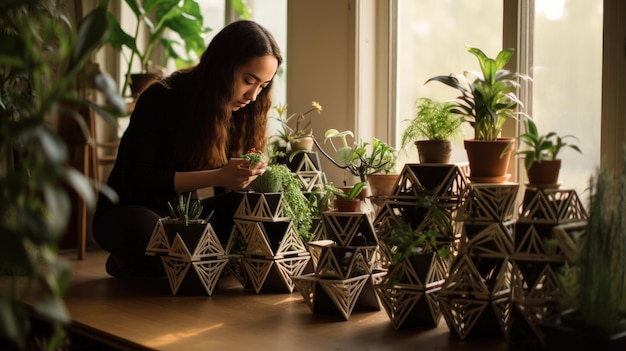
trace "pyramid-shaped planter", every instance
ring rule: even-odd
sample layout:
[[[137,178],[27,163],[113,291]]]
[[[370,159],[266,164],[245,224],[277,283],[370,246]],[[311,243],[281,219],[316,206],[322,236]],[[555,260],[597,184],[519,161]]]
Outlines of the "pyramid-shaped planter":
[[[515,219],[516,209],[515,203],[519,189],[519,184],[513,183],[509,184],[473,184],[468,188],[470,189],[463,205],[459,210],[456,220],[467,222],[502,222]]]
[[[445,280],[447,271],[446,264],[436,253],[427,253],[402,258],[397,264],[390,267],[387,274],[380,284],[376,284],[376,291],[393,325],[396,330],[405,327],[411,327],[432,328],[438,325],[441,315],[437,295]]]
[[[226,254],[224,249],[213,229],[210,223],[191,223],[187,225],[178,223],[171,223],[169,218],[158,219],[146,249],[146,255],[168,255],[177,257],[186,260],[200,260],[214,258],[223,258]]]
[[[351,247],[330,245],[322,247],[319,259],[315,269],[315,274],[318,278],[327,279],[347,279],[362,275],[366,275],[372,273],[373,259],[376,247]]]
[[[146,249],[146,255],[160,255],[163,263],[173,295],[188,294],[212,294],[220,276],[228,261],[228,255],[219,240],[210,223],[202,224],[192,223],[188,225],[173,223],[167,218],[158,219]]]
[[[564,224],[572,222],[576,222],[587,219],[587,213],[575,190],[569,189],[541,189],[527,188],[524,194],[521,212],[519,218],[519,222],[531,222],[537,224],[545,223],[554,225],[559,224]]]
[[[448,278],[439,292],[439,301],[441,310],[450,330],[455,331],[460,338],[464,339],[471,335],[482,336],[508,335],[509,327],[509,313],[511,300],[511,284],[512,264],[506,259],[479,259],[475,261],[468,254],[462,254],[454,260],[451,266]]]
[[[405,199],[413,200],[422,194],[427,193],[437,198],[442,205],[449,204],[453,206],[457,206],[461,203],[466,191],[468,180],[460,167],[456,165],[436,164],[406,164],[399,176],[398,184],[395,188],[391,197],[399,200]]]
[[[403,257],[396,265],[390,267],[385,279],[388,285],[400,286],[418,290],[426,290],[438,287],[444,284],[447,274],[447,264],[440,256],[433,252],[432,253],[412,255],[407,257]]]
[[[292,277],[301,275],[310,259],[309,254],[304,255],[277,259],[270,259],[246,257],[242,262],[246,272],[247,280],[245,288],[252,288],[257,293],[293,293],[295,286]]]
[[[437,296],[438,288],[426,290],[418,290],[400,286],[390,286],[383,284],[379,284],[375,286],[377,294],[395,330],[399,330],[405,328],[433,328],[437,327],[441,318],[441,313]]]
[[[211,296],[222,272],[228,262],[228,258],[200,261],[194,261],[184,260],[176,257],[162,256],[161,258],[163,262],[171,289],[173,295],[200,295],[205,294]]]
[[[354,311],[379,311],[380,308],[374,287],[377,281],[383,273],[376,273],[372,275],[363,275],[347,279],[318,279],[314,274],[310,274],[293,277],[293,280],[297,288],[314,314],[320,314],[334,317],[343,320],[348,320]]]
[[[323,220],[325,225],[326,235],[327,238],[336,242],[338,246],[377,246],[378,242],[372,222],[367,213],[359,212],[350,213],[331,211],[327,211],[323,213]]]
[[[242,219],[266,221],[284,221],[289,219],[284,212],[286,204],[282,193],[269,193],[247,192],[244,196],[238,208],[235,213],[235,218]]]

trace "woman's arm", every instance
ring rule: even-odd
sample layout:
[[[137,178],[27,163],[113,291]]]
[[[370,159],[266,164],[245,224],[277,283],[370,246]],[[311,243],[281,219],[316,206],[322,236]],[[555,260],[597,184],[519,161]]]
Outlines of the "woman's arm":
[[[246,188],[254,179],[265,171],[265,163],[258,163],[251,169],[247,160],[239,159],[231,159],[228,163],[221,168],[212,170],[206,170],[186,172],[176,172],[174,178],[174,185],[175,191],[179,193],[191,191],[207,187],[222,187],[237,191]]]

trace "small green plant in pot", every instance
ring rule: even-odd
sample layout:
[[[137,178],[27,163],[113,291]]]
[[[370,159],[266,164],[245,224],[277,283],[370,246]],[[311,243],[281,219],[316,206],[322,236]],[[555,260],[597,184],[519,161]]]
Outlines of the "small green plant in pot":
[[[291,151],[296,151],[300,150],[311,151],[313,146],[313,141],[312,139],[313,131],[311,127],[312,120],[306,118],[308,114],[314,111],[321,115],[322,107],[320,102],[312,101],[311,108],[303,113],[294,113],[287,116],[287,104],[274,106],[273,109],[279,114],[272,118],[280,123],[280,128],[277,134],[272,137],[279,145],[285,147],[288,145],[291,147]]]
[[[364,142],[349,144],[347,138],[349,136],[353,138],[354,134],[350,131],[346,131],[340,132],[335,129],[330,129],[325,132],[325,142],[329,142],[335,152],[335,157],[330,155],[314,140],[316,145],[323,155],[336,166],[347,171],[351,174],[358,177],[361,182],[366,182],[368,175],[388,172],[394,169],[397,159],[397,150],[383,141],[373,137],[372,143]],[[340,140],[340,145],[335,145],[333,140]]]
[[[196,199],[192,201],[192,193],[190,192],[186,194],[178,194],[177,199],[172,202],[168,202],[169,217],[167,218],[167,222],[172,223],[181,224],[188,226],[191,224],[204,224],[208,223],[213,213],[212,211],[206,218],[199,218],[202,214],[203,208],[200,201]]]
[[[417,112],[414,118],[402,121],[408,124],[402,135],[401,144],[401,149],[405,150],[410,143],[414,143],[417,147],[420,163],[448,163],[450,158],[452,147],[451,139],[462,136],[461,125],[465,122],[464,118],[453,112],[452,109],[455,105],[451,102],[441,102],[426,98],[420,98],[417,103]]]
[[[392,285],[403,279],[402,275],[405,271],[396,268],[405,261],[421,255],[431,255],[436,253],[438,257],[444,259],[450,256],[451,252],[451,240],[444,238],[449,238],[452,232],[451,219],[446,215],[444,211],[431,196],[419,196],[417,203],[418,207],[428,210],[431,216],[430,225],[426,229],[413,228],[409,222],[403,218],[398,216],[390,216],[378,231],[378,235],[381,242],[385,245],[390,263],[386,283]],[[425,280],[426,274],[419,278]]]
[[[570,148],[580,153],[583,153],[576,144],[567,143],[565,139],[573,139],[579,141],[575,136],[571,135],[560,136],[555,132],[550,132],[546,134],[540,134],[534,121],[528,118],[525,122],[525,133],[519,136],[520,142],[526,147],[516,153],[524,157],[524,165],[527,173],[529,184],[539,186],[555,186],[558,182],[558,178],[562,160],[557,157],[564,148]]]
[[[359,197],[367,182],[358,182],[352,187],[344,189],[340,189],[336,187],[331,182],[325,183],[325,188],[326,194],[335,196],[335,200],[334,203],[335,207],[338,212],[359,212],[361,207],[361,200]]]
[[[479,182],[493,182],[498,183],[506,181],[509,177],[507,173],[510,156],[513,150],[514,138],[504,138],[500,136],[504,123],[510,119],[515,119],[521,112],[517,110],[523,106],[516,94],[519,85],[518,79],[529,80],[529,76],[503,69],[513,55],[514,49],[510,48],[501,50],[495,58],[488,57],[479,48],[467,47],[468,51],[478,59],[481,71],[471,71],[460,74],[441,75],[428,79],[426,83],[437,81],[458,90],[461,94],[455,102],[452,112],[459,114],[474,128],[474,139],[465,139],[465,147],[467,152],[472,181]]]
[[[264,173],[256,178],[250,185],[253,191],[261,193],[273,193],[282,192],[286,202],[285,211],[285,215],[289,216],[298,230],[301,239],[305,242],[312,240],[313,236],[311,232],[312,220],[312,211],[309,200],[305,195],[303,191],[303,184],[289,168],[284,164],[268,164]],[[264,154],[254,148],[240,157],[250,160],[252,166],[257,162],[261,162],[266,159]],[[275,152],[267,158],[273,161],[278,156],[283,156],[282,152]]]

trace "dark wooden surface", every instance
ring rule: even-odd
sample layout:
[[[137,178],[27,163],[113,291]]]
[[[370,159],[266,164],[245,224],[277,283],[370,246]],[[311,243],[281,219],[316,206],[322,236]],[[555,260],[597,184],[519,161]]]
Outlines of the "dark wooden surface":
[[[423,330],[394,330],[384,309],[373,312],[353,312],[348,321],[312,313],[299,292],[278,294],[258,294],[243,288],[228,277],[222,279],[212,296],[172,296],[168,280],[122,280],[109,277],[104,268],[107,253],[100,251],[88,251],[85,260],[78,261],[73,253],[65,255],[72,264],[71,286],[65,298],[74,322],[72,330],[104,344],[109,344],[118,349],[146,349],[179,351],[210,350],[437,350],[487,350],[494,351],[510,349],[502,336],[462,341],[450,332],[443,319],[438,328]]]

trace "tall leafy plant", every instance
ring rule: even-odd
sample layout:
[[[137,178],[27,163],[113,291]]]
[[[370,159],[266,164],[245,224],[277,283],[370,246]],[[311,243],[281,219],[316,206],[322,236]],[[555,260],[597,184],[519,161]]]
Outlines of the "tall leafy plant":
[[[175,60],[177,68],[189,66],[202,54],[206,46],[204,38],[205,33],[211,32],[211,28],[205,26],[199,1],[193,0],[123,0],[126,5],[131,11],[135,18],[135,26],[131,33],[124,31],[117,18],[110,12],[107,17],[111,31],[106,43],[122,54],[124,46],[130,50],[130,56],[124,58],[127,64],[125,80],[122,86],[122,95],[125,95],[127,86],[129,86],[132,69],[137,58],[143,74],[147,71],[152,59],[154,50],[159,46],[163,48],[165,56],[163,66],[171,59]],[[231,5],[241,18],[250,18],[250,11],[244,0],[231,0]],[[168,38],[166,34],[168,31],[178,35],[180,40]],[[99,0],[102,6],[108,6],[109,0]],[[143,31],[146,35],[145,41],[140,34]]]
[[[468,52],[472,54],[477,58],[481,71],[467,71],[462,74],[453,73],[449,75],[434,76],[425,82],[437,81],[458,90],[461,94],[455,102],[452,112],[464,116],[466,120],[474,129],[476,140],[496,140],[500,134],[503,126],[507,119],[515,118],[518,113],[517,109],[522,105],[516,94],[519,86],[518,79],[529,80],[528,76],[510,71],[504,68],[513,56],[514,49],[509,48],[501,50],[495,58],[488,57],[479,48],[467,47]]]
[[[69,279],[69,264],[57,255],[57,244],[66,231],[71,212],[70,191],[78,193],[92,208],[95,201],[95,192],[90,180],[69,165],[67,145],[54,128],[55,118],[61,114],[73,119],[86,133],[85,122],[77,111],[81,108],[94,108],[107,119],[113,120],[114,116],[111,112],[121,113],[124,108],[123,101],[116,93],[112,78],[101,71],[91,71],[88,76],[83,69],[93,53],[103,44],[107,32],[106,10],[100,6],[88,14],[76,29],[70,26],[59,1],[30,0],[26,1],[5,1],[0,4],[0,23],[3,29],[0,33],[0,234],[0,272],[14,282],[11,286],[0,290],[0,342],[19,349],[27,348],[29,329],[29,319],[24,299],[32,290],[39,293],[37,300],[28,302],[37,314],[52,324],[57,332],[50,339],[51,348],[60,342],[62,331],[61,325],[70,320],[62,298]],[[77,80],[88,78],[106,94],[107,102],[115,104],[106,108],[81,99],[77,89]]]

